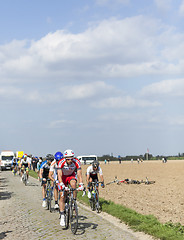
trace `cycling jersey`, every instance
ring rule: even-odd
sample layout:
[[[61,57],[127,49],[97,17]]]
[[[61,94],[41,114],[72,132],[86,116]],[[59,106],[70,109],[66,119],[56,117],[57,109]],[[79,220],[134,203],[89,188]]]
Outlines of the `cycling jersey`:
[[[28,166],[28,162],[26,158],[26,160],[24,159],[21,160],[21,165],[25,167],[26,169]]]
[[[50,166],[51,165],[48,165],[47,161],[44,161],[41,165],[40,170],[43,169],[43,171],[42,178],[46,178],[47,179],[49,174]]]
[[[53,172],[54,172],[54,179],[57,180],[57,174],[58,164],[56,163],[59,163],[55,160],[53,160],[50,167],[50,171]]]
[[[92,176],[90,177],[95,176],[99,173],[99,175],[103,175],[102,170],[100,166],[96,169],[98,170],[94,170],[93,167],[94,166],[89,166],[87,169],[87,175],[88,175]]]
[[[81,165],[79,160],[77,158],[73,158],[71,165],[68,165],[65,158],[64,158],[60,160],[58,164],[58,169],[61,169],[62,170],[62,174],[66,176],[68,176],[74,174],[75,174],[76,171],[80,169],[81,169]]]
[[[13,159],[11,165],[14,166],[18,165],[17,160],[18,159]]]

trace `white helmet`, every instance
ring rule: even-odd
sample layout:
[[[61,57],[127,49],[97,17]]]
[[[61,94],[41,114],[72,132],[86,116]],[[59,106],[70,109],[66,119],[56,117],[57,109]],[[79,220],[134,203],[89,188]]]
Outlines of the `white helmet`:
[[[69,150],[65,150],[64,152],[64,156],[65,158],[70,157],[74,157],[74,155],[75,155],[73,150],[67,149]]]

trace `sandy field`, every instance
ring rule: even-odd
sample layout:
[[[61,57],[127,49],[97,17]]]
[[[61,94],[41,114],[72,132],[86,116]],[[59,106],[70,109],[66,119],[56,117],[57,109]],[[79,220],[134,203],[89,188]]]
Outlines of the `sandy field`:
[[[171,221],[174,223],[180,222],[184,226],[184,160],[182,161],[168,161],[167,163],[163,163],[160,161],[147,161],[140,163],[134,162],[111,163],[108,164],[100,163],[103,172],[105,183],[107,183],[114,180],[116,175],[118,180],[123,180],[127,178],[137,180],[146,180],[146,176],[151,181],[155,181],[154,184],[147,185],[142,183],[140,184],[130,184],[122,183],[120,186],[115,183],[108,185],[107,184],[103,190],[100,186],[100,196],[107,200],[111,200],[117,203],[122,204],[127,207],[133,209],[142,214],[151,214],[157,217],[160,222],[166,222]],[[86,184],[85,178],[86,169],[90,165],[83,165],[82,168],[84,181]]]

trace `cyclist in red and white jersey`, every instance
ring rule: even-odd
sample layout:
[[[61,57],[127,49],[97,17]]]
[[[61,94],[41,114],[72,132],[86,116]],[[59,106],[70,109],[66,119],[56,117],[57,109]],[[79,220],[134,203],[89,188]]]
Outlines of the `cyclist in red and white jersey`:
[[[60,203],[59,201],[60,214],[61,218],[60,219],[60,224],[63,228],[65,225],[64,211],[65,205],[65,195],[63,195],[63,192],[68,183],[72,188],[76,188],[77,182],[77,178],[79,182],[79,190],[83,190],[84,186],[83,188],[82,171],[80,161],[76,158],[74,156],[74,152],[71,150],[69,149],[64,152],[64,158],[59,161],[58,166],[58,178],[59,182],[58,184],[58,188],[60,192]],[[76,198],[77,194],[76,190],[74,193],[74,198]]]

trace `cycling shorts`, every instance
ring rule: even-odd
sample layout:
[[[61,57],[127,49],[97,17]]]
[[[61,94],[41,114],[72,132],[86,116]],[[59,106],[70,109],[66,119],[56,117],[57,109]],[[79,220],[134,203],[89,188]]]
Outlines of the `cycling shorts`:
[[[24,169],[27,171],[29,171],[29,168],[26,166],[25,168],[24,164],[21,168],[21,170],[25,170]]]
[[[48,176],[47,178],[43,178],[42,181],[42,185],[47,183]]]
[[[74,174],[67,176],[69,175],[62,175],[62,180],[65,185],[66,186],[71,183],[69,182],[72,180],[78,181],[77,180],[75,173],[72,173]]]

